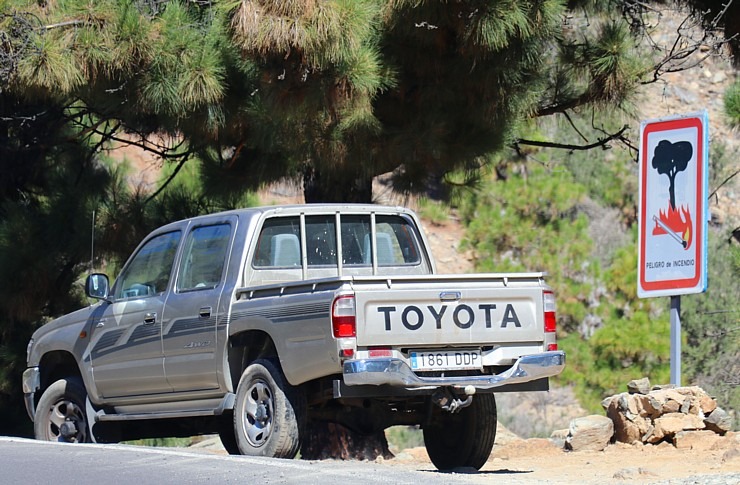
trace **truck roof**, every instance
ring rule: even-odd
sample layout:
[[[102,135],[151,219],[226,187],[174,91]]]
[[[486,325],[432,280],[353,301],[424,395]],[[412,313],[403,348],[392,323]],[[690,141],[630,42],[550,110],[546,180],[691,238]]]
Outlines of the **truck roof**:
[[[236,209],[214,213],[206,214],[173,222],[165,226],[174,225],[178,225],[184,221],[196,221],[200,219],[223,215],[252,216],[259,214],[272,213],[277,215],[283,213],[287,215],[292,214],[308,214],[334,212],[357,213],[365,213],[378,212],[394,214],[402,213],[410,215],[414,213],[411,210],[401,206],[390,206],[374,204],[332,203],[314,203],[310,204],[300,204],[280,205],[249,207]]]

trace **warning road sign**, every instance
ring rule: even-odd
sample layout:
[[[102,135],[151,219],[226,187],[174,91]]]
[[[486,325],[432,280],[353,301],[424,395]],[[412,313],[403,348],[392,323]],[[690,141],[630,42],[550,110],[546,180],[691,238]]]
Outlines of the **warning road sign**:
[[[669,296],[702,292],[706,290],[706,268],[707,208],[706,199],[708,179],[708,116],[705,110],[701,113],[641,122],[640,135],[639,177],[640,181],[639,208],[638,279],[638,297]]]

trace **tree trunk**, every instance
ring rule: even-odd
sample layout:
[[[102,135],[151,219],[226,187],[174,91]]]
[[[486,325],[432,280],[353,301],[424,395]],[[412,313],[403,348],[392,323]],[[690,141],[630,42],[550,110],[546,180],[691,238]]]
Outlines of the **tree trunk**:
[[[333,171],[322,171],[315,167],[307,167],[304,172],[304,198],[306,203],[372,203],[372,176],[362,173],[344,174]]]
[[[301,458],[309,460],[335,459],[348,460],[352,459],[359,460],[376,460],[379,456],[389,460],[395,456],[390,452],[385,435],[382,430],[369,434],[365,434],[353,431],[339,424],[322,421],[308,420],[301,450]]]

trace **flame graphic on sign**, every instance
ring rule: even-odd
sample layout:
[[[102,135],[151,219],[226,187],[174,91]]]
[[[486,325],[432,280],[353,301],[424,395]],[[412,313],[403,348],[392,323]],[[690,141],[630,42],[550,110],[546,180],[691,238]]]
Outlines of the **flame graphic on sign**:
[[[687,207],[681,205],[680,209],[675,209],[669,205],[668,209],[665,213],[662,209],[659,212],[660,225],[657,220],[652,232],[653,235],[663,235],[667,234],[665,227],[671,230],[675,235],[680,237],[684,242],[683,247],[687,250],[691,247],[693,235],[691,230],[692,224],[691,215]]]

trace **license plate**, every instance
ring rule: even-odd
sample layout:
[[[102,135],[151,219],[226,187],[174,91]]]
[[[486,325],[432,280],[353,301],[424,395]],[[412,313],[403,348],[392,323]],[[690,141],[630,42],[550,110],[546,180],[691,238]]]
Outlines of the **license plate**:
[[[429,370],[434,371],[449,370],[482,369],[482,361],[480,349],[461,349],[459,350],[431,351],[432,350],[416,351],[410,351],[410,357],[412,370],[417,370],[424,371]]]

